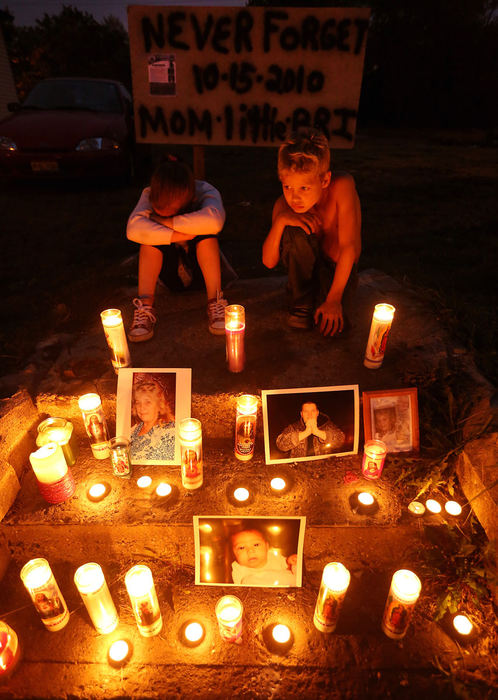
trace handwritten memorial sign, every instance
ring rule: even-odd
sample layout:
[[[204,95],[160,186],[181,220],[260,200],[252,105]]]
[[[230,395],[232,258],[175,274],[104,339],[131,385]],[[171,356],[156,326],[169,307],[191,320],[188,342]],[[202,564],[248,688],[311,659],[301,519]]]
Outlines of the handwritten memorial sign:
[[[137,5],[128,7],[128,15],[137,141],[147,143],[178,143],[194,145],[237,145],[276,146],[299,126],[312,126],[323,130],[333,148],[349,148],[353,146],[369,17],[369,8],[251,8],[165,7]]]

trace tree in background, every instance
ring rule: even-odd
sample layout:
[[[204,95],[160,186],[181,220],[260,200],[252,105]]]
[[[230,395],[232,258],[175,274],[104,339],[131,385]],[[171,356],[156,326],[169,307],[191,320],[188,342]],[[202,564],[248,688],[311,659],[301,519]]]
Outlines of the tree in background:
[[[111,15],[99,23],[89,12],[83,12],[71,6],[63,6],[62,11],[56,15],[45,14],[34,26],[16,26],[13,14],[7,9],[0,11],[0,19],[10,59],[19,96],[21,100],[38,81],[48,77],[71,76],[105,78],[121,80],[127,87],[131,87],[131,79],[128,34],[120,21]]]

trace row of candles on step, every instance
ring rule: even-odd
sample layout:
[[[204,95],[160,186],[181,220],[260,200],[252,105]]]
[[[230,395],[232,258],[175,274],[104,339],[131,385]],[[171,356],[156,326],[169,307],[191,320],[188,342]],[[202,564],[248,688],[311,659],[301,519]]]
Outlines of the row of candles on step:
[[[20,576],[45,627],[52,632],[63,629],[69,621],[69,611],[47,560],[41,557],[27,562],[20,572]],[[91,562],[80,566],[74,574],[74,581],[93,625],[99,634],[111,634],[120,621],[100,564]],[[394,573],[385,606],[381,626],[384,633],[391,639],[400,640],[406,635],[410,620],[421,590],[421,580],[411,570],[401,569]],[[155,636],[161,631],[163,622],[151,570],[145,565],[135,565],[125,574],[125,585],[140,634],[145,637]],[[350,572],[341,562],[330,562],[324,568],[314,611],[314,625],[320,632],[329,634],[335,631],[350,582]],[[215,611],[221,638],[227,642],[241,644],[243,629],[243,604],[235,595],[225,595],[216,602]],[[10,665],[16,663],[17,637],[14,631],[4,623],[0,623],[0,654],[0,675],[9,671]],[[285,624],[272,625],[270,645],[273,651],[287,652],[293,644],[293,631]],[[205,630],[199,622],[191,621],[181,629],[186,646],[196,646],[204,640]],[[111,662],[128,661],[130,649],[125,640],[118,640],[108,654]],[[459,615],[454,618],[454,628],[462,636],[471,634],[473,626],[467,616]]]
[[[243,371],[245,364],[245,308],[239,304],[225,306],[226,361],[229,371],[236,373]],[[389,304],[384,303],[375,305],[364,360],[364,366],[371,369],[380,368],[383,362],[388,335],[391,328],[395,307]],[[116,373],[120,368],[131,367],[131,359],[120,309],[107,309],[100,313],[106,339],[111,353],[111,361]]]

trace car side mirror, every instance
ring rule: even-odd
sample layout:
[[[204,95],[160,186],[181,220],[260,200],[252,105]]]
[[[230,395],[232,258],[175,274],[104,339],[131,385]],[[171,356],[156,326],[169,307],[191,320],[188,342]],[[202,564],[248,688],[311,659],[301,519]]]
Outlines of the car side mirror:
[[[10,102],[7,104],[7,108],[9,112],[16,112],[20,110],[21,106],[19,102]]]

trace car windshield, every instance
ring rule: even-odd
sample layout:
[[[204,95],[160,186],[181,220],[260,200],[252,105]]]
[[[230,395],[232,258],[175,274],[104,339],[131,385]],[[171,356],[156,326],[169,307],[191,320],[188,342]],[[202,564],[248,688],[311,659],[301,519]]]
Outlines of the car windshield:
[[[42,82],[35,86],[23,103],[23,107],[39,109],[76,109],[109,112],[122,112],[122,107],[116,85],[111,83],[83,80],[53,80]]]

